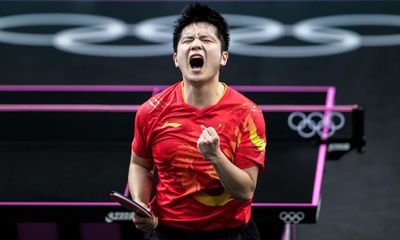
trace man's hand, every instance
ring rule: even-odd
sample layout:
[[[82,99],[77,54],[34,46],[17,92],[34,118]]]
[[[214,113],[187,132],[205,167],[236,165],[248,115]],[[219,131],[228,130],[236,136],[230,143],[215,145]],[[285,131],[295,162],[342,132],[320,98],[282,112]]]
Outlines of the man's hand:
[[[213,127],[206,127],[202,125],[201,124],[202,132],[200,136],[197,141],[197,146],[202,155],[206,158],[210,160],[211,160],[215,157],[218,157],[218,154],[220,154],[220,140],[218,135],[216,131]]]
[[[136,228],[143,231],[150,231],[156,228],[158,224],[158,218],[155,216],[153,214],[151,218],[147,217],[142,217],[135,213],[133,213],[133,221],[135,225]],[[150,211],[149,209],[146,210]]]

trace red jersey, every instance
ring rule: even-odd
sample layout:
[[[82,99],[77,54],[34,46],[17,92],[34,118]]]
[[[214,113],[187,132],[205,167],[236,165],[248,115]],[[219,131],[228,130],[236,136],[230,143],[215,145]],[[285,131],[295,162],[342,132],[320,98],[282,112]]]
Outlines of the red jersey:
[[[232,88],[227,87],[223,97],[214,105],[198,108],[185,103],[182,92],[183,82],[179,82],[151,98],[142,105],[136,115],[134,139],[132,145],[132,150],[137,156],[147,159],[153,159],[158,173],[158,181],[156,187],[156,194],[150,204],[151,209],[159,219],[160,224],[192,231],[203,231],[233,228],[246,224],[250,220],[251,212],[251,200],[244,202],[240,202],[232,198],[223,187],[215,170],[209,160],[205,159],[197,148],[197,141],[202,131],[201,126],[212,127],[217,131],[220,139],[220,148],[229,160],[242,169],[258,166],[262,172],[264,166],[265,148],[266,144],[265,131],[265,124],[261,110],[251,101]]]

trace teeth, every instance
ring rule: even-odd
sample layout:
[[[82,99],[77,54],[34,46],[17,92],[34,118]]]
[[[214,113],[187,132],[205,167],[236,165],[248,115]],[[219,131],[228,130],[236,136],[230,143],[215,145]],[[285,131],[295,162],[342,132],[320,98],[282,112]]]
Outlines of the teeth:
[[[200,59],[203,57],[199,55],[195,55],[190,58],[192,59]]]

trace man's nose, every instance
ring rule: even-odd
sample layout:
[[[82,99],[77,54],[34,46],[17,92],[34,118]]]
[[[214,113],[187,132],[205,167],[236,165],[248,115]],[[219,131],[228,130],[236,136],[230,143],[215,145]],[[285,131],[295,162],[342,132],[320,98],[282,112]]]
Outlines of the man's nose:
[[[197,39],[193,39],[195,40],[193,41],[190,49],[193,50],[200,50],[202,49],[202,45],[200,40],[196,38]]]

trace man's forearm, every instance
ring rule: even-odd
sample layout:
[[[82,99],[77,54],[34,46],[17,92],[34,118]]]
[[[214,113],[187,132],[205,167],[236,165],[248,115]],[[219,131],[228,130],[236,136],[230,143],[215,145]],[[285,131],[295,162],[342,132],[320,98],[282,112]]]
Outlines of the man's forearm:
[[[128,183],[129,189],[133,200],[143,203],[147,205],[148,205],[150,198],[152,189],[153,181],[153,171],[146,168],[136,163],[131,163],[129,168]]]
[[[252,198],[256,185],[256,179],[252,179],[250,175],[246,171],[241,169],[236,166],[220,151],[216,156],[210,157],[212,159],[209,159],[214,167],[219,177],[221,182],[223,183],[224,187],[233,198],[240,201],[246,201]],[[254,169],[250,168],[248,171],[258,171],[258,167],[253,167]]]

